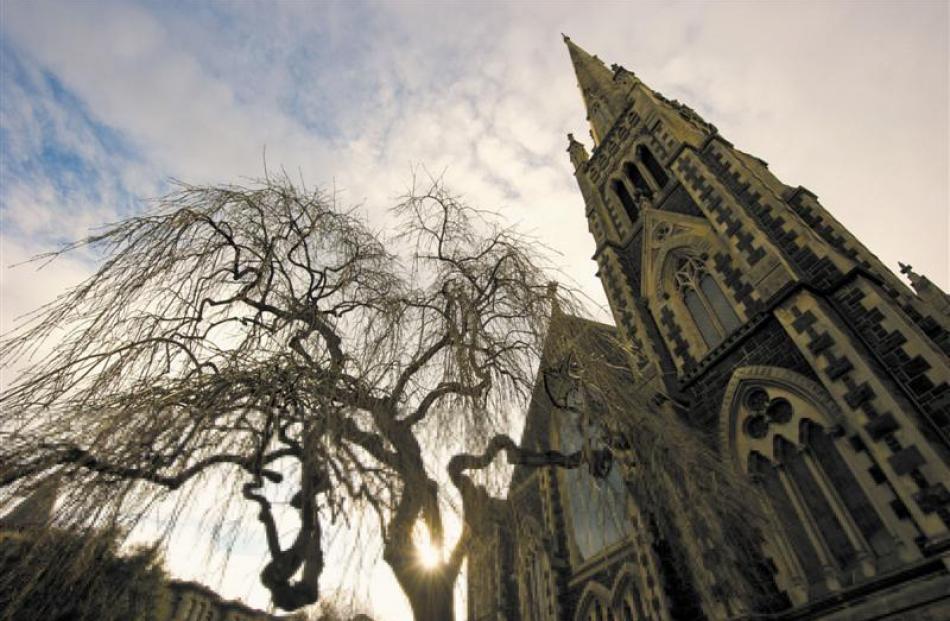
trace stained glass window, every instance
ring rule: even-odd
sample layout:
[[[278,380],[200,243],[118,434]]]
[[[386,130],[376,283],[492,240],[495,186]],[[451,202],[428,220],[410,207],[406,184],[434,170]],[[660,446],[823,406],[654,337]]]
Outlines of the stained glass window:
[[[707,346],[711,348],[718,344],[729,334],[740,326],[740,320],[733,307],[716,282],[699,259],[692,256],[682,256],[678,258],[674,279],[675,284],[692,319]]]
[[[604,479],[594,478],[585,467],[566,470],[564,476],[567,486],[567,502],[574,533],[574,541],[582,560],[588,559],[619,540],[630,531],[626,508],[626,489],[618,467],[614,465]],[[559,410],[557,414],[561,451],[570,453],[583,448],[584,435],[597,433],[596,429],[590,428],[583,430],[579,428],[577,413]]]

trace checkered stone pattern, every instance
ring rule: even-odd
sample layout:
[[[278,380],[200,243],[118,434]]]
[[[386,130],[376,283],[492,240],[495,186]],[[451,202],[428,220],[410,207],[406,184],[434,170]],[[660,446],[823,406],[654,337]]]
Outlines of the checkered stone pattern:
[[[762,299],[767,300],[794,279],[794,273],[781,258],[781,253],[731,192],[717,177],[695,151],[685,148],[673,164],[674,174],[687,190],[721,240],[730,247],[730,254],[735,268],[745,276]]]
[[[595,241],[598,246],[604,243],[607,238],[607,231],[606,231],[601,218],[595,217],[592,210],[587,212],[587,217],[589,226],[589,230]]]
[[[937,539],[947,535],[950,518],[945,482],[950,480],[950,471],[923,434],[911,414],[911,406],[907,400],[892,390],[881,375],[871,353],[863,348],[852,331],[835,319],[835,313],[829,304],[807,291],[798,291],[776,310],[776,315],[796,345],[840,407],[848,427],[855,432],[884,476],[896,489],[901,503],[892,505],[901,519],[911,519],[926,537]]]
[[[830,245],[841,252],[880,280],[882,289],[897,302],[903,311],[945,355],[950,356],[950,331],[931,315],[930,309],[926,308],[887,267],[843,226],[818,202],[817,197],[805,188],[799,187],[786,192],[786,201],[806,224]]]
[[[865,279],[861,279],[837,292],[834,298],[843,315],[895,381],[900,384],[911,401],[935,428],[946,445],[950,436],[950,365],[946,356],[922,339],[915,327],[895,305],[894,301],[873,284]]]
[[[818,287],[827,287],[841,278],[844,264],[839,254],[820,239],[782,199],[780,194],[782,186],[776,187],[764,182],[760,176],[753,174],[736,155],[733,149],[713,140],[703,154],[703,160],[754,218],[758,226],[781,251],[784,257],[796,270],[802,279]]]
[[[764,302],[742,271],[735,266],[729,254],[725,252],[718,252],[713,255],[713,268],[721,276],[721,280],[729,290],[733,298],[743,309],[746,315],[750,317],[764,309]]]
[[[905,303],[901,308],[909,319],[914,322],[927,337],[942,351],[944,355],[950,357],[950,330],[933,316],[915,297],[910,303]]]
[[[657,156],[662,160],[670,153],[674,152],[677,148],[679,143],[668,126],[658,119],[651,128],[651,132],[658,144],[662,145],[662,149],[657,151]]]
[[[632,274],[628,274],[621,259],[626,253],[608,246],[598,257],[600,268],[598,272],[605,289],[615,320],[624,338],[628,339],[635,359],[634,364],[637,370],[642,371],[653,361],[659,360],[663,355],[656,349],[658,345],[647,334],[647,329],[637,309],[637,299],[634,292],[639,290],[631,285]]]
[[[599,198],[604,207],[603,211],[607,217],[610,230],[616,231],[617,236],[615,241],[617,241],[628,233],[627,217],[620,215],[623,209],[618,198],[609,189],[609,183],[605,183],[597,190],[599,194]]]
[[[689,419],[695,426],[708,432],[710,437],[718,437],[715,432],[718,428],[720,411],[729,380],[735,369],[747,366],[771,366],[785,368],[817,381],[812,369],[778,321],[771,316],[758,323],[754,329],[745,334],[733,348],[711,362],[708,367],[694,377],[684,379],[679,386],[680,392],[687,398],[689,405]]]
[[[688,372],[697,366],[699,356],[694,353],[691,345],[684,334],[677,317],[669,306],[663,306],[659,312],[659,324],[666,339],[672,356],[683,373]]]

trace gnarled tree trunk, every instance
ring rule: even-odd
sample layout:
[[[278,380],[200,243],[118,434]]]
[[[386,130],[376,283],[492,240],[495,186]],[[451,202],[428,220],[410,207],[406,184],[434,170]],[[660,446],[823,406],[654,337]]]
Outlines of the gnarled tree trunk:
[[[395,565],[389,562],[402,589],[409,601],[415,621],[453,621],[455,617],[454,610],[454,585],[457,574],[449,566],[444,564],[431,568],[425,568],[413,563]]]

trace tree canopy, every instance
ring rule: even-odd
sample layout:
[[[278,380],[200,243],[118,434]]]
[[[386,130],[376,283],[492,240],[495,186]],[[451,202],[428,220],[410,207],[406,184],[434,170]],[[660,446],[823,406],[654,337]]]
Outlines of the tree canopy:
[[[591,438],[575,453],[527,450],[507,435],[512,416],[521,416],[531,396],[553,312],[577,312],[571,292],[551,286],[542,246],[450,194],[437,179],[411,189],[391,212],[389,232],[374,230],[356,209],[341,205],[334,194],[308,189],[278,175],[247,186],[180,186],[146,213],[121,221],[42,260],[85,246],[103,257],[93,276],[37,311],[0,343],[2,364],[22,371],[0,396],[0,490],[15,491],[54,473],[71,493],[59,512],[61,521],[109,524],[138,517],[163,498],[223,479],[230,499],[254,508],[270,556],[259,576],[277,607],[294,611],[319,600],[327,528],[356,514],[374,515],[383,544],[382,553],[419,619],[453,618],[453,587],[483,513],[497,505],[472,475],[504,455],[510,464],[575,468],[585,464],[601,476],[615,459],[623,464],[626,484],[664,541],[678,542],[672,553],[707,597],[717,597],[703,559],[720,558],[718,579],[740,599],[761,586],[748,583],[741,568],[757,561],[760,521],[752,497],[703,440],[687,428],[670,409],[650,404],[639,391],[622,342],[594,348],[578,334],[559,334],[548,364],[562,364],[562,369],[542,369],[545,388],[556,407],[575,410]],[[436,548],[443,548],[446,497],[461,499],[462,534],[435,566],[422,568],[414,538],[421,525]],[[579,406],[564,402],[563,390],[580,392]],[[444,464],[431,464],[436,449],[451,451]],[[222,522],[228,507],[213,507]]]
[[[302,187],[279,175],[246,187],[181,185],[146,213],[114,224],[46,258],[84,246],[102,255],[104,261],[91,277],[34,314],[0,344],[3,365],[24,368],[2,395],[0,486],[16,487],[44,473],[59,472],[73,489],[83,489],[70,511],[73,516],[116,517],[223,469],[237,496],[254,505],[271,556],[260,577],[278,607],[292,611],[317,600],[324,561],[321,540],[326,524],[365,507],[377,514],[387,560],[419,618],[450,614],[452,589],[470,536],[468,527],[442,567],[420,579],[412,531],[421,520],[435,543],[443,543],[443,517],[437,478],[426,466],[426,442],[435,441],[464,450],[481,450],[489,441],[520,459],[515,442],[499,434],[530,394],[554,294],[536,243],[453,197],[437,180],[411,191],[390,213],[396,225],[389,234],[373,230],[355,209],[342,206],[336,196]],[[290,487],[298,524],[294,537],[281,539],[288,526],[275,516],[275,499],[267,484]],[[471,496],[466,470],[483,464],[456,458],[451,479]],[[45,342],[48,354],[30,359]]]

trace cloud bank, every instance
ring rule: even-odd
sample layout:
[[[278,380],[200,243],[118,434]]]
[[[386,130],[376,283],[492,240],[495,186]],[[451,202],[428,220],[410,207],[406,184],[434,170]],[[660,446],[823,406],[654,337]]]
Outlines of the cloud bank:
[[[170,177],[192,182],[231,182],[261,176],[265,160],[314,185],[334,186],[383,228],[387,209],[406,188],[414,164],[440,174],[472,203],[497,210],[560,253],[554,260],[597,304],[604,301],[589,258],[593,248],[565,152],[567,132],[586,137],[585,116],[560,31],[603,58],[627,66],[654,88],[691,105],[740,148],[768,160],[783,182],[808,186],[832,212],[891,267],[904,260],[945,288],[950,284],[948,193],[948,6],[944,2],[847,3],[443,3],[220,3],[196,4],[137,2],[0,3],[0,239],[3,330],[10,328],[13,317],[45,301],[92,269],[90,256],[61,260],[38,274],[30,267],[5,267],[143,208],[143,200],[166,191]],[[265,604],[253,586],[259,554],[252,546],[222,584],[225,594]],[[404,618],[406,609],[392,583],[387,592],[397,604],[378,606],[379,618]],[[171,552],[173,571],[188,572],[187,541]]]

